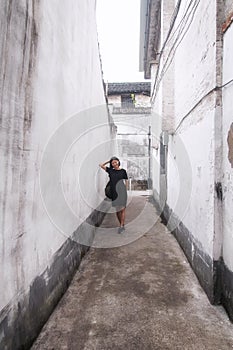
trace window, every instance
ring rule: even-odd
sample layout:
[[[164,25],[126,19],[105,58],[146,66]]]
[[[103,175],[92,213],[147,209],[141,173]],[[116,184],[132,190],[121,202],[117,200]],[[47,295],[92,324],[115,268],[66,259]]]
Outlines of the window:
[[[121,104],[122,108],[133,108],[134,106],[134,101],[132,97],[132,94],[123,94],[125,95],[121,95]]]

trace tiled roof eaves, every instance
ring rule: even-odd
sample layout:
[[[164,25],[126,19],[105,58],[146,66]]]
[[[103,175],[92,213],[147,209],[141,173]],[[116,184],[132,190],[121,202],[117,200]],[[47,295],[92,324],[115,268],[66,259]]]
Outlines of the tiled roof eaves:
[[[139,83],[108,83],[107,93],[108,95],[112,95],[122,93],[141,93],[150,94],[151,86],[151,84],[146,82],[145,83],[141,82]]]

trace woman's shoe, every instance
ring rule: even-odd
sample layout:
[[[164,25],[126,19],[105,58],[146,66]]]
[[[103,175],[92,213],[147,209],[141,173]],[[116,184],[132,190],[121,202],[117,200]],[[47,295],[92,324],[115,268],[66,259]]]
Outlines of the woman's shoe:
[[[125,232],[125,230],[124,226],[122,226],[118,228],[118,233],[121,234],[124,230]]]

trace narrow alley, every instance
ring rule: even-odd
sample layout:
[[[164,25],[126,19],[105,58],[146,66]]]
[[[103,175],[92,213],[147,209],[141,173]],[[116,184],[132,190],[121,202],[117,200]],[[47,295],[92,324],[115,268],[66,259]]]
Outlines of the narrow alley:
[[[0,218],[0,350],[228,350],[233,349],[233,71],[233,0],[86,0],[48,1],[30,0],[16,1],[2,0],[0,6]]]
[[[197,279],[173,235],[163,225],[149,196],[138,196],[133,198],[127,209],[127,217],[126,230],[122,235],[117,235],[115,214],[107,214],[100,228],[97,229],[95,247],[92,247],[84,259],[69,288],[45,326],[31,349],[36,350],[99,350],[116,349],[123,350],[173,350],[177,349],[184,350],[198,349],[203,350],[226,350],[233,349],[233,328],[222,306],[211,306]],[[156,221],[149,230],[140,236],[135,219],[144,209],[148,219]],[[105,249],[96,247],[103,245],[103,240],[118,247]],[[133,237],[133,227],[138,236]],[[133,242],[126,245],[128,239]]]

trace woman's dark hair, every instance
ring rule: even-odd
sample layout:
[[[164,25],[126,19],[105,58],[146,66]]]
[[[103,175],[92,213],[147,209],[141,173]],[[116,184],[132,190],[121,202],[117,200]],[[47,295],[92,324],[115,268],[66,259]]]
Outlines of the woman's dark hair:
[[[120,165],[120,160],[116,157],[112,157],[109,162],[110,163],[110,167],[113,168],[112,166],[112,162],[113,160],[117,160],[119,163],[119,167]]]

